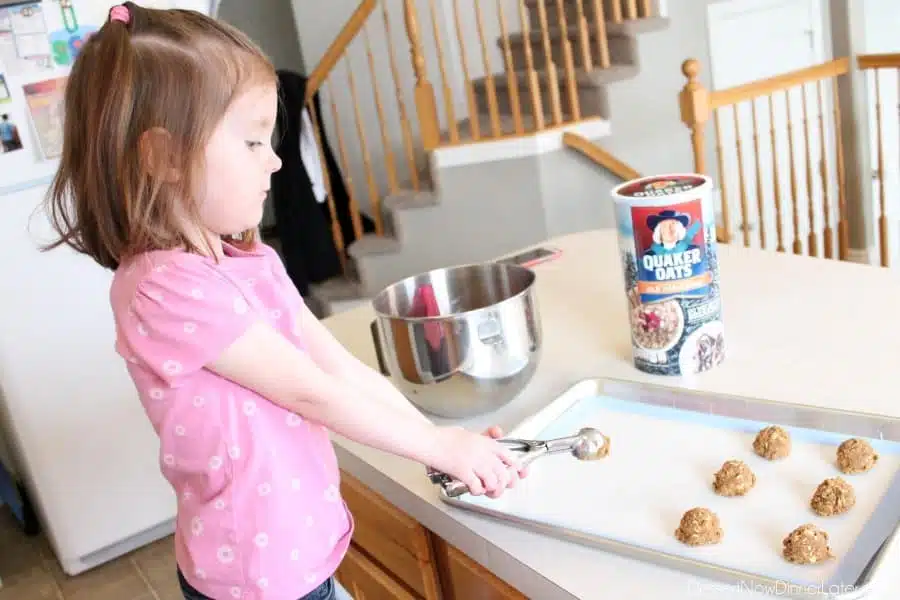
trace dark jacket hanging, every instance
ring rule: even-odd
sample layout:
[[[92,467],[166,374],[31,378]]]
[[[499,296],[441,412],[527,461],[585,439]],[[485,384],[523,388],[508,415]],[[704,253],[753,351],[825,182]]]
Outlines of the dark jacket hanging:
[[[272,176],[271,191],[277,231],[287,272],[300,293],[305,296],[309,294],[309,284],[318,283],[341,274],[340,260],[332,235],[332,221],[327,202],[318,202],[314,194],[310,177],[301,158],[300,143],[303,121],[302,117],[307,77],[291,71],[279,70],[279,107],[275,151],[282,161],[282,168]],[[313,100],[318,117],[318,129],[325,156],[325,174],[330,180],[331,191],[345,247],[355,240],[350,213],[349,196],[339,167],[325,133],[319,97],[317,93]],[[364,232],[374,231],[374,223],[362,214]]]

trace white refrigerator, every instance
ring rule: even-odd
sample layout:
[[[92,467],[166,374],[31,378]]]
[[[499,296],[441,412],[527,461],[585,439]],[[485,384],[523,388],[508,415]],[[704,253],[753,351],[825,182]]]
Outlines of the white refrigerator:
[[[0,119],[15,126],[15,136],[0,136],[4,143],[0,159],[0,319],[0,433],[11,453],[9,467],[24,484],[45,532],[65,572],[73,576],[172,532],[176,505],[174,496],[158,470],[158,441],[145,416],[121,359],[115,354],[113,322],[108,299],[111,273],[64,247],[44,254],[37,247],[50,237],[49,225],[40,205],[57,165],[59,92],[78,47],[78,38],[101,26],[113,2],[109,0],[47,0],[32,2],[0,0]],[[142,5],[189,8],[215,14],[216,4],[207,0],[143,0]]]

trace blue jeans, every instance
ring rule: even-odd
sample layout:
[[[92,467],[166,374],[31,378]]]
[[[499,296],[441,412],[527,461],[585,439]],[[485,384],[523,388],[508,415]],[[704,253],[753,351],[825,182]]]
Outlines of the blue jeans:
[[[333,578],[329,578],[320,586],[308,594],[297,600],[336,600],[335,589],[335,583]],[[177,572],[178,578],[185,600],[224,600],[222,599],[212,599],[202,594],[195,589],[188,583],[179,568]]]

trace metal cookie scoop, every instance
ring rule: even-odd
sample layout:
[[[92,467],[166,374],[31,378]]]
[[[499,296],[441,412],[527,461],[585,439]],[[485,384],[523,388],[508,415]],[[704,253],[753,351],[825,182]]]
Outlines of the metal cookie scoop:
[[[539,458],[553,454],[570,453],[577,459],[584,461],[596,460],[605,457],[609,451],[609,439],[596,429],[588,427],[580,430],[577,435],[549,440],[526,440],[506,438],[497,441],[524,455],[521,459],[522,466],[527,466]],[[458,497],[470,491],[464,483],[438,471],[429,468],[428,474],[432,483],[441,485],[445,493],[450,497]]]

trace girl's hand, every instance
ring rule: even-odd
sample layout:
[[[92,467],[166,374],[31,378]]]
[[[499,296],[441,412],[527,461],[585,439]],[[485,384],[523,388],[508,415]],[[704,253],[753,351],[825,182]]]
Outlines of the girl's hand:
[[[485,494],[493,498],[499,497],[505,489],[514,485],[520,469],[518,460],[514,453],[504,446],[488,436],[476,434],[459,427],[441,427],[437,429],[436,450],[436,463],[433,467],[461,481],[467,485],[471,494],[476,496]]]
[[[518,479],[522,479],[528,476],[528,466],[524,466],[520,464],[516,467],[517,471],[516,475],[510,483],[509,488],[513,487]],[[504,436],[503,430],[498,426],[492,426],[485,431],[484,434],[494,439],[498,439]],[[499,496],[499,494],[494,495],[488,494],[490,497],[494,498]]]

